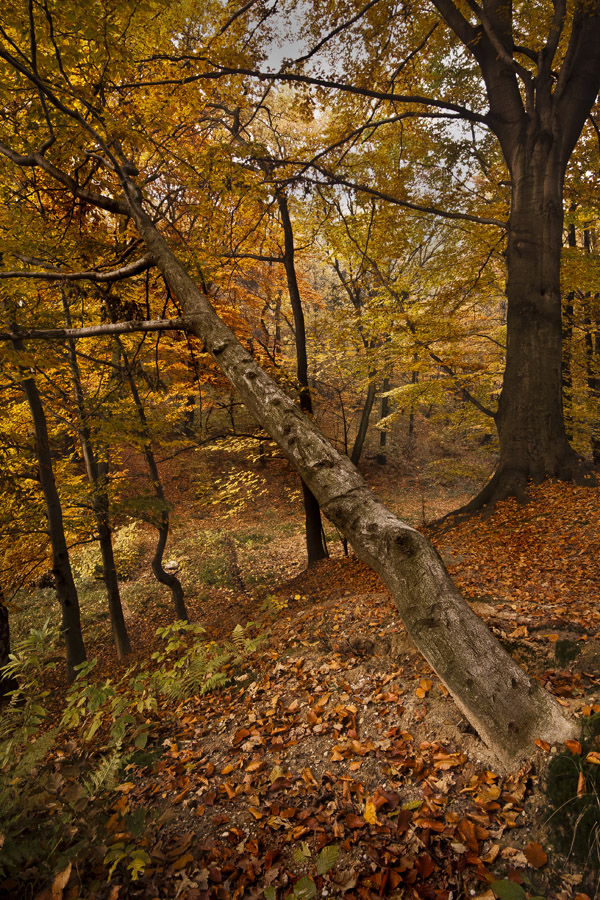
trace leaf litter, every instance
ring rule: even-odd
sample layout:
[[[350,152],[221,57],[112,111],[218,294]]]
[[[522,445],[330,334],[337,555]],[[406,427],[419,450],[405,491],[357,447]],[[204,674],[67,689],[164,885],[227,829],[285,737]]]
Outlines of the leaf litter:
[[[152,724],[150,746],[158,749],[153,762],[128,765],[107,815],[105,844],[136,839],[149,861],[135,882],[117,869],[108,883],[102,858],[87,868],[64,869],[38,900],[73,900],[77,897],[202,900],[293,896],[293,887],[308,875],[320,896],[361,900],[384,897],[435,900],[495,896],[488,885],[503,877],[520,886],[534,875],[540,894],[558,900],[585,900],[586,878],[553,850],[548,837],[542,787],[543,766],[554,750],[540,741],[532,763],[516,772],[503,772],[411,643],[378,576],[352,556],[325,561],[270,590],[264,645],[249,658],[231,686],[214,694],[163,708]],[[435,540],[463,594],[514,656],[575,715],[588,716],[600,708],[599,562],[600,518],[597,490],[548,484],[532,490],[532,502],[524,507],[507,500],[489,518],[464,521]],[[330,847],[338,848],[331,868],[317,867],[318,854]],[[258,614],[259,592],[239,606],[243,615]],[[201,616],[219,615],[222,595],[213,610],[205,600]]]

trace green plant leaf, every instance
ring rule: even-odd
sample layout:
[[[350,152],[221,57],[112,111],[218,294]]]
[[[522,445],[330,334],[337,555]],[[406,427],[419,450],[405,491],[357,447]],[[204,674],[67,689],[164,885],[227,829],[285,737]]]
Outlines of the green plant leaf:
[[[307,843],[304,840],[301,844],[301,846],[296,849],[293,856],[294,860],[297,864],[301,864],[310,859],[311,857],[311,853]]]
[[[526,894],[522,887],[514,882],[507,879],[503,879],[494,882],[490,885],[491,889],[499,900],[526,900]]]
[[[333,868],[337,860],[339,852],[339,849],[337,845],[333,844],[322,848],[317,858],[316,869],[318,875],[323,875]]]
[[[293,896],[299,900],[312,900],[312,898],[316,897],[317,891],[316,886],[313,880],[306,876],[304,876],[298,880],[294,886]]]

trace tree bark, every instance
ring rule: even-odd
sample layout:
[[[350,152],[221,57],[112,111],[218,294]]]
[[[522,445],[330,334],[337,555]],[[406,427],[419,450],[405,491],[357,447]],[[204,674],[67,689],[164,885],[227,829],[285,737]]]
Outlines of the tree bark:
[[[515,52],[512,5],[500,0],[485,0],[477,10],[478,25],[472,25],[453,0],[433,0],[437,10],[480,65],[490,106],[485,121],[497,137],[510,173],[512,190],[506,259],[507,333],[506,368],[496,421],[500,440],[500,462],[491,481],[465,512],[510,495],[524,496],[529,478],[538,483],[549,476],[582,482],[590,476],[567,440],[563,419],[560,272],[563,217],[563,188],[567,164],[600,89],[600,0],[577,4],[572,15],[555,16],[533,72],[522,66]],[[556,74],[559,41],[569,21],[571,28],[560,69]]]
[[[30,409],[34,427],[36,451],[40,481],[45,501],[48,529],[52,552],[52,571],[55,589],[61,606],[62,620],[61,626],[66,648],[66,675],[69,682],[73,681],[76,675],[75,667],[86,661],[86,653],[81,628],[79,600],[72,572],[64,529],[61,503],[54,476],[46,417],[34,377],[28,376],[22,378],[21,385]],[[24,349],[22,341],[14,340],[15,349],[22,351]],[[16,332],[16,325],[12,330]]]
[[[536,144],[531,157],[513,165],[513,194],[507,252],[507,342],[506,365],[496,421],[500,440],[500,462],[497,474],[496,497],[523,493],[530,478],[537,484],[550,475],[570,481],[582,474],[580,459],[567,440],[564,424],[562,394],[562,337],[560,271],[563,217],[562,199],[564,171],[556,149],[547,150],[547,142],[542,134],[533,134],[532,141]]]
[[[163,566],[163,558],[169,534],[170,526],[169,508],[150,440],[150,433],[144,407],[138,392],[136,383],[131,370],[126,352],[118,336],[116,340],[124,363],[124,372],[130,388],[140,423],[144,440],[144,454],[149,470],[154,491],[160,506],[158,522],[154,523],[158,531],[158,540],[151,566],[155,578],[162,584],[168,587],[171,593],[177,620],[189,621],[189,617],[185,603],[184,592],[181,583],[175,574],[166,571]]]
[[[11,650],[10,639],[10,634],[9,611],[3,600],[0,592],[0,670],[10,662],[10,654]],[[15,678],[6,675],[0,671],[0,706],[9,693],[17,688],[17,682]]]
[[[583,298],[584,320],[583,318],[586,368],[586,377],[589,395],[593,403],[594,410],[598,410],[600,399],[600,327],[598,323],[598,304],[599,296],[592,297],[588,292]],[[590,425],[590,443],[594,465],[600,465],[600,427],[595,415]]]
[[[379,449],[377,455],[376,460],[379,465],[387,465],[387,454],[386,450],[387,440],[387,430],[383,427],[379,432]],[[380,415],[380,419],[386,418],[389,414],[389,399],[386,394],[390,387],[389,379],[386,375],[383,382],[382,389],[383,396],[381,398]]]
[[[519,668],[470,608],[453,585],[437,552],[424,537],[393,515],[371,492],[365,481],[347,457],[337,452],[311,421],[262,370],[217,315],[205,295],[196,287],[139,203],[136,186],[126,182],[133,216],[140,232],[174,294],[192,321],[192,327],[238,392],[249,411],[270,434],[310,488],[326,516],[348,537],[359,557],[374,568],[390,590],[409,634],[481,737],[504,763],[512,766],[532,752],[535,739],[563,740],[575,730],[553,698]]]
[[[368,429],[369,422],[376,395],[376,384],[374,380],[375,372],[371,372],[367,393],[365,399],[361,413],[361,417],[358,430],[355,438],[350,456],[351,461],[354,465],[358,465],[364,445]]]
[[[562,340],[563,346],[562,361],[563,365],[562,370],[563,409],[566,435],[569,441],[573,440],[574,427],[573,414],[573,398],[572,394],[573,388],[572,370],[573,356],[573,335],[575,290],[570,290],[566,298],[562,322]],[[573,248],[577,247],[575,225],[570,224],[568,234],[568,247]],[[572,210],[576,209],[574,204]]]
[[[313,414],[312,398],[309,387],[305,324],[300,293],[295,268],[295,255],[293,233],[287,198],[282,189],[276,189],[276,195],[284,233],[284,260],[288,289],[294,320],[297,367],[297,376],[300,387],[299,393],[300,407],[308,416]],[[302,489],[305,514],[306,547],[309,568],[320,560],[327,558],[328,554],[323,539],[323,529],[319,504],[306,483],[302,479]]]
[[[84,393],[74,340],[70,337],[67,341],[67,348],[73,383],[77,410],[79,439],[86,473],[91,490],[91,504],[95,519],[102,561],[102,573],[107,595],[112,634],[118,658],[122,659],[132,651],[123,612],[113,548],[108,493],[108,464],[100,465],[95,454],[88,422]],[[66,327],[71,329],[70,311],[63,291],[62,299]]]

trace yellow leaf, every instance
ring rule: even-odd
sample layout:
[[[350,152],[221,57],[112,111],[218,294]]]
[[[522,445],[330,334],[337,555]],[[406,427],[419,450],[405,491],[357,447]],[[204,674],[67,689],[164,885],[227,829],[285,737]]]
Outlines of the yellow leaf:
[[[377,817],[377,811],[375,805],[371,799],[366,801],[365,811],[363,815],[364,820],[369,824],[375,825],[376,824],[380,824]]]
[[[591,763],[596,765],[600,765],[600,752],[596,751],[590,751],[586,757],[586,762]]]

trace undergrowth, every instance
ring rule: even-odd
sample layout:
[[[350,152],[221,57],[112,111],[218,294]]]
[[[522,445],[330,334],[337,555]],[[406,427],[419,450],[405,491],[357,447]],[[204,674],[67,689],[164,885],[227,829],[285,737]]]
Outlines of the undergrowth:
[[[124,880],[136,881],[150,861],[146,835],[153,814],[141,808],[132,813],[119,812],[117,787],[133,767],[152,766],[161,755],[161,747],[150,744],[153,730],[164,717],[162,698],[180,701],[218,689],[245,671],[248,655],[255,650],[262,636],[252,636],[239,624],[227,642],[205,641],[203,627],[178,621],[156,632],[163,641],[162,649],[153,654],[151,663],[133,666],[118,679],[94,680],[95,660],[79,665],[75,682],[69,687],[61,714],[51,716],[47,706],[49,693],[44,684],[55,663],[59,631],[48,624],[34,630],[17,644],[4,671],[19,683],[0,719],[0,897],[22,896],[26,885],[32,896],[72,864],[101,873],[99,882],[109,880],[117,869]]]
[[[581,864],[588,870],[600,871],[600,713],[582,720],[580,741],[567,741],[567,749],[552,759],[548,767],[546,779],[546,792],[552,812],[549,818],[549,823],[557,850],[562,854]]]

